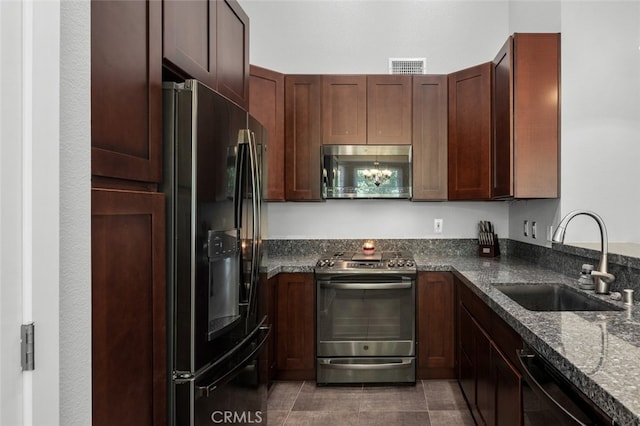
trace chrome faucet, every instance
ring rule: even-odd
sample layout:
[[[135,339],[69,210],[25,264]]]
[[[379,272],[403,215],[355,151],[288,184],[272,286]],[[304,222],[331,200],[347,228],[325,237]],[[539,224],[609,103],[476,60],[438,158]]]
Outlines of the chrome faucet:
[[[601,247],[601,256],[597,270],[592,271],[591,274],[595,282],[595,292],[601,294],[609,294],[609,284],[615,280],[615,275],[608,273],[608,239],[606,227],[601,217],[593,212],[585,210],[574,210],[566,215],[559,223],[551,241],[558,243],[564,244],[566,228],[570,220],[579,215],[586,215],[592,217],[597,223],[600,229]]]

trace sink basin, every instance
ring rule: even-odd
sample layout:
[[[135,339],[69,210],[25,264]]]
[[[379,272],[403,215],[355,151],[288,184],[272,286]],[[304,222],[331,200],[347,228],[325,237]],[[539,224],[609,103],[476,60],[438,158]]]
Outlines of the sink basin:
[[[592,298],[572,288],[565,285],[554,283],[539,283],[537,284],[519,284],[495,285],[494,287],[525,308],[532,311],[621,311],[625,309],[601,300]]]

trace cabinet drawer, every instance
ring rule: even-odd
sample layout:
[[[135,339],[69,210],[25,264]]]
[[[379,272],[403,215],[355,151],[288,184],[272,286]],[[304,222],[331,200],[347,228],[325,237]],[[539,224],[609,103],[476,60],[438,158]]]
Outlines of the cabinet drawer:
[[[488,305],[487,305],[472,292],[465,284],[461,283],[460,282],[459,287],[460,298],[461,302],[482,328],[486,330],[490,330],[491,315],[491,311]]]
[[[490,333],[495,344],[509,361],[514,365],[518,365],[516,350],[522,348],[522,338],[501,318],[496,313],[492,313],[491,324],[491,333]]]

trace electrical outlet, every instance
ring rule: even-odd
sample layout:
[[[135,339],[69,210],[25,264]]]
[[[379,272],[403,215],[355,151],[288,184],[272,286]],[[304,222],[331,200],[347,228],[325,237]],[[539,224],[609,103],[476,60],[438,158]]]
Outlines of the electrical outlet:
[[[434,219],[434,233],[442,233],[443,229],[443,219]]]
[[[525,237],[528,237],[529,235],[529,222],[528,220],[524,220],[523,225],[523,233]]]
[[[551,225],[550,224],[547,228],[547,241],[552,241],[553,235],[553,226]]]
[[[535,221],[532,222],[531,234],[532,238],[536,239],[537,237],[537,225]]]

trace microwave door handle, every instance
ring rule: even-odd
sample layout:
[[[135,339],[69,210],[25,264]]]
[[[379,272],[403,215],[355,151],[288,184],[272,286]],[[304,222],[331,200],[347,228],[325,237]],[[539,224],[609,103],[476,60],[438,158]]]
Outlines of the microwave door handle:
[[[563,418],[571,420],[572,423],[579,426],[587,426],[586,424],[579,420],[559,402],[545,390],[535,378],[527,366],[524,360],[528,358],[533,358],[537,356],[527,352],[519,348],[518,353],[518,359],[525,377],[532,390],[540,397],[547,401],[557,414],[563,417]]]
[[[384,290],[407,289],[411,288],[413,284],[411,282],[387,283],[345,283],[325,282],[321,282],[320,285],[322,288],[326,288],[344,290]]]

